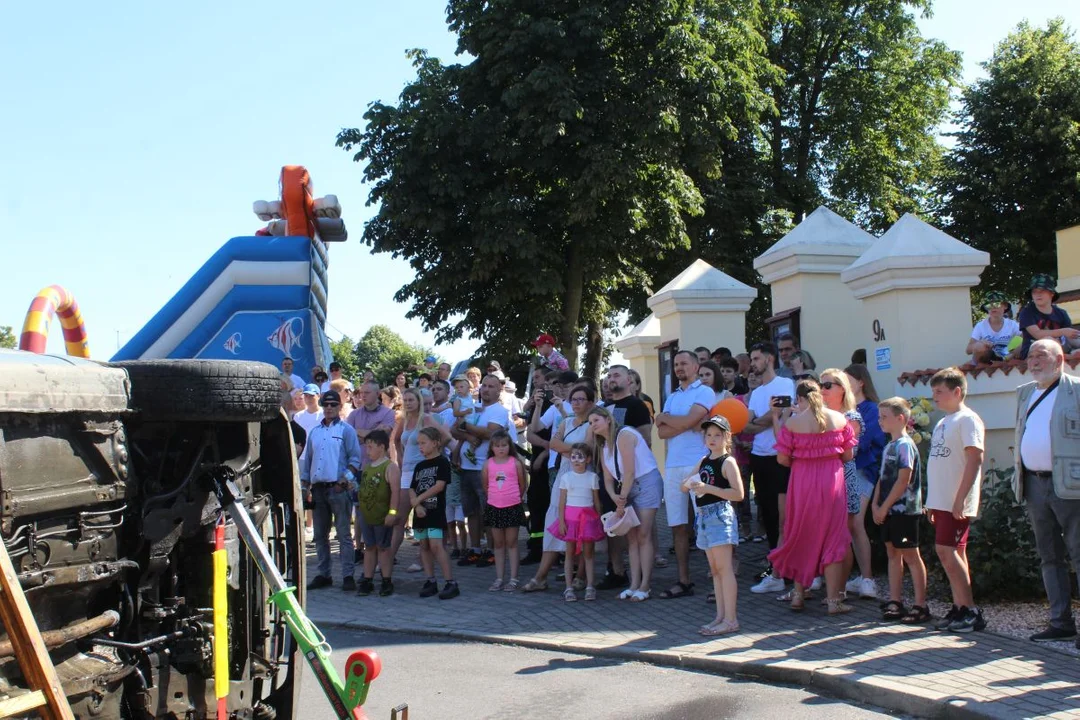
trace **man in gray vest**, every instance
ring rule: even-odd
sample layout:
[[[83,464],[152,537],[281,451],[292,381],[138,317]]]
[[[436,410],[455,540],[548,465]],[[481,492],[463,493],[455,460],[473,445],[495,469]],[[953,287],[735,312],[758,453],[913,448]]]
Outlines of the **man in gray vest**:
[[[1013,489],[1017,499],[1026,504],[1041,562],[1042,575],[1050,606],[1050,623],[1047,629],[1029,637],[1034,642],[1061,641],[1076,638],[1076,629],[1071,609],[1071,588],[1066,552],[1076,568],[1080,571],[1080,379],[1064,374],[1064,354],[1060,343],[1050,338],[1032,343],[1027,358],[1028,370],[1034,381],[1018,388]]]

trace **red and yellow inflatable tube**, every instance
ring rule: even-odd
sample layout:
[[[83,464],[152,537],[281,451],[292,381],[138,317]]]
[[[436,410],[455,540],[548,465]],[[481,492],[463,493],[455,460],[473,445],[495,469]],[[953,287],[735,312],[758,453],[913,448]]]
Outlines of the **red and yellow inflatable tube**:
[[[52,285],[40,291],[32,302],[26,316],[19,344],[19,349],[41,354],[45,353],[49,326],[54,315],[59,315],[66,345],[67,354],[75,357],[90,358],[87,336],[81,313],[73,295],[62,286]]]

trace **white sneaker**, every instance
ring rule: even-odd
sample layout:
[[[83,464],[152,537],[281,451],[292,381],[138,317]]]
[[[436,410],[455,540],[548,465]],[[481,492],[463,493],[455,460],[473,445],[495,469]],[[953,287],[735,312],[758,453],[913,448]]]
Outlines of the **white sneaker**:
[[[313,528],[305,527],[304,532],[304,539],[305,543],[312,543],[314,540]]]
[[[850,594],[854,595],[859,593],[861,588],[861,578],[855,577],[847,582],[845,586],[845,591]]]
[[[757,594],[763,594],[783,592],[786,587],[785,582],[780,578],[776,578],[768,575],[757,584],[751,587],[750,592]]]
[[[820,590],[823,585],[823,579],[820,575],[814,579],[809,588],[810,590],[815,591]]]
[[[414,573],[424,571],[421,565],[417,563],[412,563],[405,571],[409,573]]]
[[[871,578],[862,578],[859,584],[859,590],[858,588],[859,597],[865,599],[877,599],[878,597],[876,582]]]

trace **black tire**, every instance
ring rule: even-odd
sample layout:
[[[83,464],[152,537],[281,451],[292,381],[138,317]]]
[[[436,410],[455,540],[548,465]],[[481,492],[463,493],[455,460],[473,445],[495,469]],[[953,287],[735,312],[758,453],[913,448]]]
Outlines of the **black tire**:
[[[111,367],[127,370],[131,384],[132,405],[147,421],[216,422],[262,422],[276,417],[280,411],[282,396],[280,373],[276,368],[266,363],[220,360],[148,360],[110,363]]]

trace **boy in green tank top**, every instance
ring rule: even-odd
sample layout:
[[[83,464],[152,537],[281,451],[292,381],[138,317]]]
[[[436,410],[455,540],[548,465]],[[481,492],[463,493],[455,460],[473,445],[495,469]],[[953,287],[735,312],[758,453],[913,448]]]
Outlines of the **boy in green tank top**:
[[[394,560],[392,546],[393,529],[398,519],[396,510],[400,488],[400,468],[388,456],[389,436],[384,430],[375,429],[368,433],[364,441],[367,461],[362,470],[358,492],[358,507],[362,535],[366,550],[364,557],[364,576],[358,587],[358,594],[362,596],[370,595],[374,590],[373,578],[377,559],[382,578],[379,593],[381,597],[393,594],[392,572]]]

